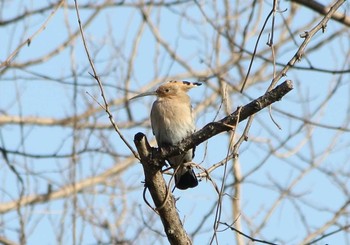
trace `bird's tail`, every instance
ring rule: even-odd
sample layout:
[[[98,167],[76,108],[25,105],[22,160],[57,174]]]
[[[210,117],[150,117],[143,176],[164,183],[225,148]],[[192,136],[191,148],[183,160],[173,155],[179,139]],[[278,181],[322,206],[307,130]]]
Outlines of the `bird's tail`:
[[[179,189],[184,190],[189,188],[193,188],[197,186],[198,185],[198,181],[196,176],[191,165],[191,163],[184,163],[183,165],[179,166],[180,167],[176,170],[175,177],[175,186]]]

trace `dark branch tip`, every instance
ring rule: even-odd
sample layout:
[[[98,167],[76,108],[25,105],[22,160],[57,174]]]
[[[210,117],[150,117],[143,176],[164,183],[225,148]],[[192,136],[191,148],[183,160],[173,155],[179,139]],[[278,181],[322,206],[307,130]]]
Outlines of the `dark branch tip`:
[[[143,133],[139,132],[134,136],[134,141],[137,142],[141,141],[145,136]]]

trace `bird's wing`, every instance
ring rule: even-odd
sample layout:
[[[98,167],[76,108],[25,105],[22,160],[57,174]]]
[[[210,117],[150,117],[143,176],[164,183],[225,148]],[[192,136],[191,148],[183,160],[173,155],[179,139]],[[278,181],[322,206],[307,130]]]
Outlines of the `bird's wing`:
[[[156,124],[155,120],[156,122],[156,117],[155,119],[156,115],[155,116],[156,111],[155,113],[156,107],[156,101],[155,101],[152,106],[151,113],[150,112],[151,126],[153,134],[154,135],[156,136],[157,134],[158,128],[155,127]]]

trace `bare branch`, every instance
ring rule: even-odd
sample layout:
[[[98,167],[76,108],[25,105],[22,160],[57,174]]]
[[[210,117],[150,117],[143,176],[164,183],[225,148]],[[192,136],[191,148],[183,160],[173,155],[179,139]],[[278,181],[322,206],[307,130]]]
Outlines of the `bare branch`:
[[[281,100],[283,96],[289,92],[293,89],[293,84],[291,80],[287,80],[277,87],[264,95],[237,110],[230,115],[216,122],[212,122],[203,127],[202,129],[196,132],[191,136],[185,139],[179,143],[178,147],[162,147],[156,155],[158,157],[161,159],[165,159],[170,156],[178,155],[182,154],[188,150],[202,143],[212,137],[220,133],[231,130],[233,126],[234,128],[238,120],[240,122],[245,120],[249,117],[266,107],[277,101]]]
[[[23,196],[20,201],[14,201],[2,203],[0,205],[0,214],[3,214],[7,212],[12,211],[17,208],[18,205],[22,207],[22,208],[29,205],[34,205],[47,202],[53,200],[67,198],[73,194],[74,190],[78,193],[82,192],[85,189],[104,183],[107,179],[112,177],[124,171],[134,163],[134,157],[129,157],[131,158],[125,160],[125,162],[116,165],[102,173],[96,176],[90,177],[75,183],[75,188],[69,183],[57,190],[52,190],[50,187],[47,193]]]
[[[27,45],[29,46],[30,44],[37,35],[38,35],[45,29],[49,22],[56,13],[59,8],[61,7],[64,2],[64,0],[60,0],[62,1],[58,2],[55,8],[51,13],[47,19],[39,29],[32,35],[19,45],[6,60],[0,63],[0,69],[7,66],[11,63],[13,59],[25,45]]]
[[[276,243],[269,242],[264,240],[258,239],[257,239],[246,234],[237,229],[231,225],[229,225],[226,223],[219,222],[221,223],[219,224],[222,224],[226,226],[230,229],[234,231],[247,238],[253,242],[262,243],[262,244],[277,245]]]
[[[273,79],[269,87],[268,86],[268,90],[272,89],[282,77],[286,75],[288,70],[292,67],[293,67],[296,62],[301,60],[301,59],[304,55],[306,47],[313,37],[318,31],[322,30],[324,31],[326,27],[328,22],[333,15],[336,11],[345,1],[346,0],[339,0],[334,3],[325,16],[318,24],[309,31],[305,31],[305,33],[300,37],[304,38],[304,40],[302,44],[299,47],[297,51],[290,61],[288,63]]]
[[[291,1],[307,7],[323,15],[329,14],[330,8],[316,1],[312,0],[293,0]],[[338,13],[340,12],[335,12],[332,16],[331,18],[345,25],[346,26],[350,27],[350,16],[345,15],[347,14]],[[345,2],[345,0],[343,1],[338,1],[341,2]]]

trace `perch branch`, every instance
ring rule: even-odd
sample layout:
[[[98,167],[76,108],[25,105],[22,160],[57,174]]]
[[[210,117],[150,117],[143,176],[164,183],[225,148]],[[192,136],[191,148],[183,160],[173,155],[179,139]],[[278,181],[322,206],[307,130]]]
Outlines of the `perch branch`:
[[[275,102],[281,100],[283,96],[293,89],[293,84],[291,80],[287,80],[272,90],[266,93],[262,96],[253,101],[237,110],[228,116],[218,121],[209,123],[200,130],[196,132],[192,135],[186,138],[176,146],[171,146],[163,147],[157,152],[155,157],[159,159],[165,159],[170,156],[180,155],[192,148],[202,143],[212,137],[220,133],[234,129],[237,123],[245,120],[249,117]]]

